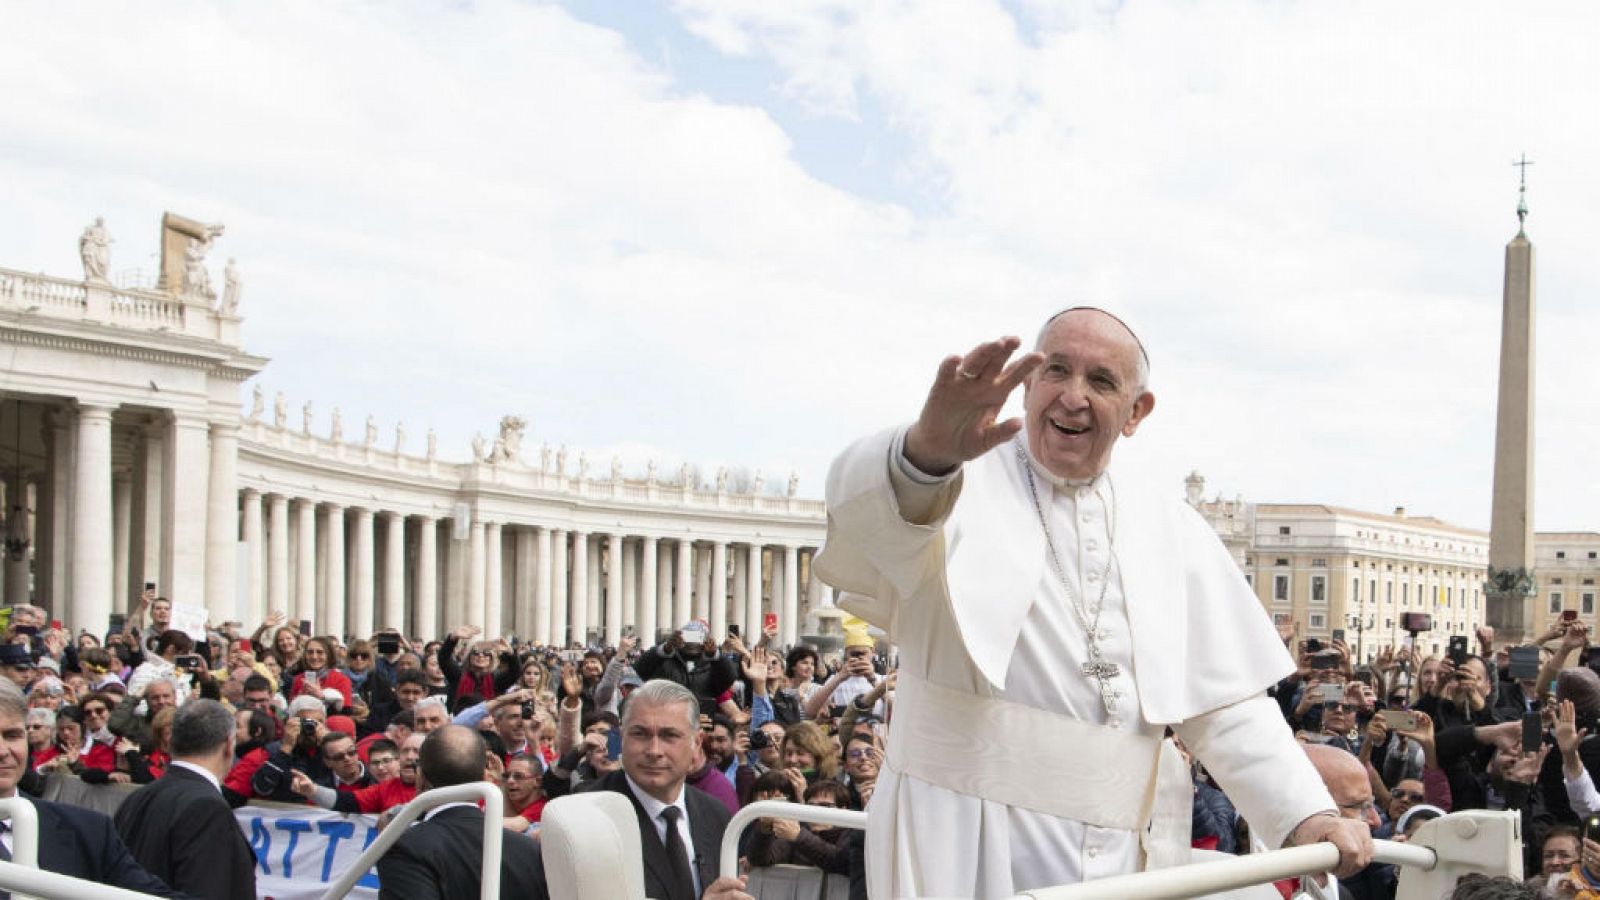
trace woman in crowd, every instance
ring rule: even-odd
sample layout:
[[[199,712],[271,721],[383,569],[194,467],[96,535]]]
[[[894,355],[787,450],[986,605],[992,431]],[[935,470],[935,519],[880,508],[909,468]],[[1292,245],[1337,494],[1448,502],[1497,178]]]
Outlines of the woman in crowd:
[[[819,726],[812,722],[800,722],[788,729],[784,737],[780,755],[785,770],[799,774],[805,786],[821,780],[836,780],[839,768],[839,752],[832,738]],[[796,784],[803,790],[804,785]]]
[[[437,653],[438,665],[449,689],[452,700],[467,694],[474,694],[486,701],[491,700],[513,687],[520,673],[516,666],[515,660],[503,641],[475,641],[468,650],[464,662],[458,662],[456,655],[460,642],[472,639],[481,633],[481,629],[469,626],[453,630],[439,648]]]
[[[61,772],[72,773],[82,770],[81,753],[83,746],[83,718],[80,709],[75,706],[64,706],[56,712],[53,741],[49,747],[34,756],[34,768],[41,773]]]
[[[351,683],[354,696],[359,698],[369,710],[375,705],[389,703],[394,700],[393,682],[376,668],[376,655],[373,643],[361,638],[350,642],[345,654],[346,666],[342,671]]]
[[[56,724],[56,713],[54,709],[35,707],[29,710],[26,719],[26,735],[30,752],[36,764],[43,758],[46,751],[52,749]]]
[[[335,667],[336,649],[332,639],[319,636],[308,639],[301,656],[301,669],[295,676],[288,696],[292,698],[301,695],[308,695],[321,698],[323,689],[335,689],[342,697],[341,710],[351,705],[352,687],[350,679]]]

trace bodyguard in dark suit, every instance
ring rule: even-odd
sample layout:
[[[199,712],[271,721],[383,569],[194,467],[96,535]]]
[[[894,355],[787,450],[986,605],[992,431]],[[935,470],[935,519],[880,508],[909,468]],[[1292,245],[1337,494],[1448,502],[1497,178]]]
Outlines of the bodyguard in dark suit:
[[[26,797],[34,805],[38,820],[38,867],[42,870],[165,897],[183,897],[140,866],[118,835],[109,818],[91,810],[57,804]],[[19,688],[0,678],[0,797],[18,797],[17,784],[27,770],[28,749],[25,726],[26,705]],[[0,857],[10,861],[14,844],[8,820],[0,837]],[[9,900],[9,893],[0,890],[0,899]]]
[[[730,816],[725,805],[686,783],[687,776],[696,766],[695,757],[699,739],[699,703],[694,694],[678,683],[657,678],[630,693],[622,720],[622,771],[611,773],[581,790],[610,790],[627,795],[636,810],[640,831],[646,896],[660,900],[752,900],[744,891],[745,878],[716,878],[721,844]]]
[[[234,716],[215,700],[191,699],[173,717],[170,741],[173,760],[164,776],[130,795],[115,816],[116,827],[140,864],[176,888],[197,897],[218,900],[255,896],[255,857],[221,791],[221,780],[232,765],[235,734]]]
[[[432,810],[410,828],[377,863],[381,900],[460,900],[477,897],[481,889],[484,813],[473,803],[451,803]],[[432,732],[422,743],[419,758],[419,788],[424,790],[483,781],[487,762],[487,745],[475,730],[449,724]],[[520,834],[506,831],[501,847],[500,897],[521,900],[549,900],[538,843]]]

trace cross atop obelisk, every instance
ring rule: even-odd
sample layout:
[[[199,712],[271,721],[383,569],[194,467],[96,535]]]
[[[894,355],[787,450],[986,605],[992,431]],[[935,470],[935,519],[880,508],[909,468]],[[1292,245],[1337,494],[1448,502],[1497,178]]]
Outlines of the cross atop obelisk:
[[[1533,500],[1535,319],[1534,314],[1534,249],[1522,229],[1528,212],[1526,201],[1526,167],[1532,164],[1525,157],[1512,164],[1520,169],[1517,235],[1506,245],[1496,435],[1487,595],[1487,623],[1495,628],[1497,639],[1519,643],[1526,637],[1529,602],[1535,593],[1534,564]]]

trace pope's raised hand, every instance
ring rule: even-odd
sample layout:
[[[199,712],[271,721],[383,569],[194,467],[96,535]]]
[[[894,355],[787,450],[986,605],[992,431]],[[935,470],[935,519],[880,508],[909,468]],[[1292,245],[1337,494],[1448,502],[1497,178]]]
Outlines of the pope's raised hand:
[[[1024,424],[1017,417],[997,422],[998,415],[1012,391],[1044,360],[1042,354],[1034,352],[1009,360],[1021,344],[1019,337],[1010,336],[978,345],[964,356],[949,356],[941,364],[917,422],[907,432],[904,449],[907,460],[924,472],[941,475],[984,453],[1018,433]]]

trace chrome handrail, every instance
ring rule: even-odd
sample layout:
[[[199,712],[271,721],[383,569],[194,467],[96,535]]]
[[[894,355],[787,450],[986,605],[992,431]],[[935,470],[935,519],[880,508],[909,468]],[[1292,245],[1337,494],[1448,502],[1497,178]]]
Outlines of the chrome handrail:
[[[0,799],[0,819],[10,819],[13,836],[11,858],[12,863],[37,869],[37,856],[39,835],[38,814],[31,801],[18,794]]]
[[[504,801],[500,788],[485,781],[428,790],[406,804],[351,865],[329,887],[322,900],[341,900],[399,838],[410,825],[428,811],[447,803],[484,801],[483,848],[480,896],[483,900],[498,900],[500,893],[500,865],[503,835]]]
[[[777,818],[818,823],[857,829],[866,829],[867,812],[768,800],[755,802],[740,809],[730,820],[724,834],[719,857],[719,877],[733,877],[738,875],[738,844],[743,831],[753,821],[760,818]]]
[[[151,895],[12,862],[0,862],[0,888],[10,892],[14,900],[20,900],[24,895],[42,900],[151,900]]]

